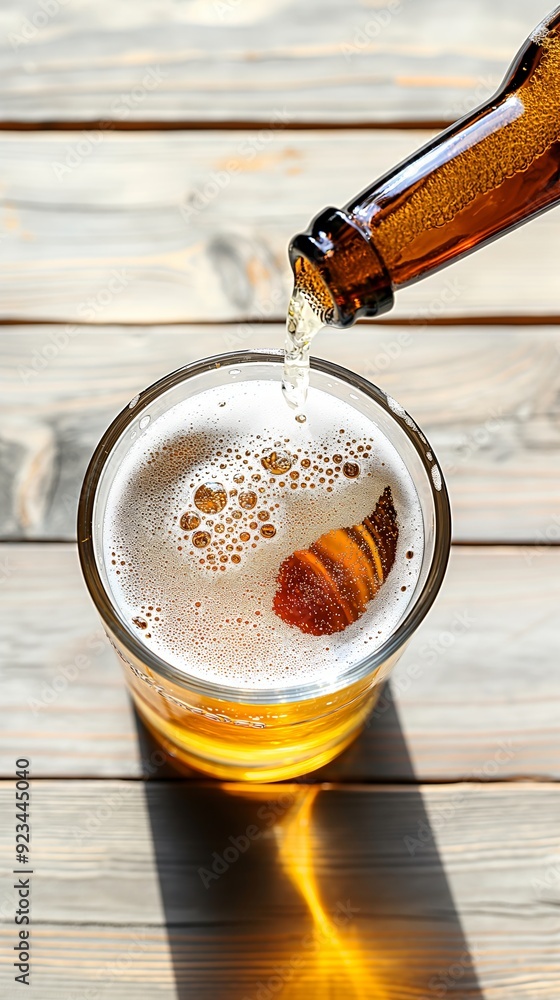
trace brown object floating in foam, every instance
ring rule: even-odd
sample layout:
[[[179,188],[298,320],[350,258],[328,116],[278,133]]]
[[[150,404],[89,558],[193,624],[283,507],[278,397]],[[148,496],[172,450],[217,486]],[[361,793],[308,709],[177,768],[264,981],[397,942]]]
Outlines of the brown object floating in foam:
[[[369,602],[375,597],[394,564],[398,537],[397,518],[390,487],[386,487],[372,514],[361,523],[348,528],[335,529],[323,535],[307,549],[296,551],[281,564],[277,579],[278,587],[273,603],[274,612],[287,624],[298,628],[305,633],[317,635],[330,635],[343,630],[362,616]]]

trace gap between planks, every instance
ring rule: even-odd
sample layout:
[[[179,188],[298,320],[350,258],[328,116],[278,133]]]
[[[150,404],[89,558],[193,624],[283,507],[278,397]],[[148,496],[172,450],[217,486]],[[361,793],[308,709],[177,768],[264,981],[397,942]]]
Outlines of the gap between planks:
[[[167,320],[142,322],[141,320],[111,320],[92,323],[73,320],[69,322],[65,319],[18,318],[0,317],[0,327],[35,326],[57,326],[68,325],[80,330],[89,331],[114,327],[149,329],[155,327],[175,328],[228,326],[236,327],[244,323],[249,323],[256,328],[272,326],[278,326],[281,321],[277,318],[255,318],[249,314],[245,317],[214,320]],[[532,314],[511,316],[507,315],[484,316],[418,317],[389,318],[383,317],[373,320],[361,320],[352,328],[358,332],[360,328],[391,327],[406,327],[422,329],[429,327],[496,326],[516,327],[533,326],[560,326],[560,313],[544,315]]]
[[[193,770],[193,777],[178,773],[158,778],[149,778],[142,775],[128,776],[80,774],[55,774],[31,776],[32,784],[45,784],[49,782],[82,782],[90,784],[96,782],[114,782],[138,785],[170,785],[185,784],[190,788],[227,789],[239,788],[248,791],[266,788],[275,789],[317,787],[322,790],[378,792],[398,791],[407,789],[463,787],[496,790],[497,786],[511,787],[518,786],[556,789],[560,786],[560,780],[538,775],[512,775],[494,778],[490,776],[485,780],[476,781],[471,778],[440,778],[420,777],[384,778],[377,777],[370,782],[364,780],[343,782],[335,781],[313,780],[313,772],[302,776],[296,784],[290,780],[283,782],[226,782],[218,780],[212,781],[202,775],[196,776]],[[6,776],[0,776],[0,787],[11,784],[13,779]]]
[[[6,120],[0,121],[0,131],[12,131],[31,132],[48,131],[73,132],[88,129],[108,132],[179,131],[252,131],[270,127],[270,116],[246,120],[210,120],[202,121],[177,119],[172,121],[145,120],[141,121],[121,121],[114,119],[99,120],[45,121],[28,122]],[[290,122],[289,129],[296,131],[317,131],[321,130],[346,131],[354,130],[371,131],[389,130],[402,131],[424,129],[442,131],[454,124],[454,120],[419,119],[415,120],[378,122],[328,121]]]

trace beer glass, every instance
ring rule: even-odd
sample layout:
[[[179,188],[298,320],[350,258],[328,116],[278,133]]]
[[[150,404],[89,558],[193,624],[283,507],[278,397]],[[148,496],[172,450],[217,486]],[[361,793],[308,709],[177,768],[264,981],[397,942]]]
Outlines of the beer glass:
[[[310,386],[361,413],[396,449],[414,485],[421,508],[424,544],[415,589],[399,621],[379,647],[351,664],[338,663],[323,676],[297,683],[291,672],[286,683],[263,685],[217,683],[183,671],[148,647],[120,609],[112,591],[103,546],[104,515],[112,482],[129,450],[146,431],[146,427],[178,403],[214,387],[262,379],[270,382],[270,406],[286,406],[281,396],[283,352],[242,351],[201,360],[164,377],[131,400],[106,431],[95,452],[85,476],[78,511],[78,546],[85,581],[110,641],[120,659],[133,700],[144,723],[165,750],[180,763],[225,780],[270,781],[292,778],[324,765],[348,746],[361,730],[389,674],[436,598],[444,577],[450,552],[451,522],[447,490],[432,448],[419,428],[401,406],[367,380],[332,363],[315,358],[311,360]],[[281,666],[284,653],[281,643],[275,653]]]

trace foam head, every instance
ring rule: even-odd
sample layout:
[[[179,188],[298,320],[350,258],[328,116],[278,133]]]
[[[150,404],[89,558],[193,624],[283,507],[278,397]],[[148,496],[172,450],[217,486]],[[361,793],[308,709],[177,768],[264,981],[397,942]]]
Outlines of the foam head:
[[[330,678],[376,650],[391,635],[411,601],[420,575],[424,544],[422,508],[411,475],[393,444],[370,418],[348,402],[312,386],[303,422],[283,402],[278,384],[264,378],[209,388],[177,403],[151,421],[126,452],[113,477],[104,504],[101,551],[111,595],[130,631],[164,660],[189,675],[227,685],[251,688],[292,685]],[[328,533],[363,524],[385,490],[389,489],[399,531],[390,571],[355,621],[333,634],[312,634],[282,619],[273,607],[281,565],[296,551],[307,550]]]

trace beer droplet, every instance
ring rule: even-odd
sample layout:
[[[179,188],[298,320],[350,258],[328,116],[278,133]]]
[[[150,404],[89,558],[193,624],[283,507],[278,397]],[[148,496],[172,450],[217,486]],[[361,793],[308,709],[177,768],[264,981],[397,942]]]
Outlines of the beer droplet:
[[[192,542],[196,548],[202,548],[207,547],[211,540],[211,537],[209,533],[205,531],[197,531],[192,537]]]
[[[240,535],[240,539],[242,542],[246,542],[250,540],[250,534],[247,532],[241,532]]]
[[[200,519],[197,514],[189,512],[185,512],[182,516],[180,520],[180,525],[183,531],[189,531],[194,530],[199,527],[200,523]]]
[[[273,524],[267,523],[262,525],[260,530],[261,534],[264,538],[270,538],[274,537],[276,533],[276,529]]]
[[[227,494],[223,485],[216,482],[209,482],[200,486],[196,491],[194,497],[194,502],[197,508],[205,513],[217,513],[223,510],[227,504]]]
[[[270,515],[268,511],[267,510],[263,510],[259,512],[258,512],[257,516],[259,521],[267,521]]]
[[[308,459],[302,459],[301,464],[302,467],[308,469],[306,468],[310,468],[312,462]]]
[[[353,462],[346,462],[343,466],[343,472],[346,477],[350,479],[357,478],[360,472],[360,468],[358,464]]]
[[[334,455],[333,456],[333,463],[338,464],[342,463],[343,459],[342,455],[336,454]]]
[[[306,422],[307,417],[303,414],[300,414],[296,415],[295,419],[297,422],[302,424]]]
[[[274,475],[280,475],[284,474],[290,470],[292,463],[291,457],[287,452],[274,450],[261,458],[261,463],[263,467]]]
[[[414,552],[410,550],[408,552],[407,550],[406,557],[408,559],[412,559],[414,555]]]
[[[252,491],[246,491],[239,494],[238,502],[243,509],[249,510],[254,508],[257,502],[257,495]]]
[[[139,628],[144,630],[148,627],[148,623],[144,618],[140,617],[136,617],[132,619],[133,623],[134,624]]]

